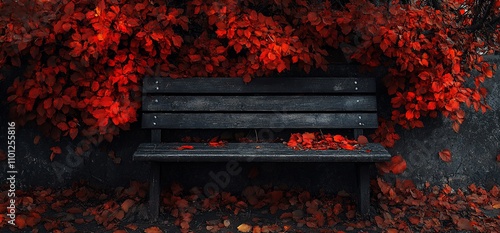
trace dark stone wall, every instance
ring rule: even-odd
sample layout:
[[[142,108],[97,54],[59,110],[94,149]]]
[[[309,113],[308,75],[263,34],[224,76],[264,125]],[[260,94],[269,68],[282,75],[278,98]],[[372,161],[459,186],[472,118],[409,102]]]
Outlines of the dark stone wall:
[[[424,122],[425,128],[408,131],[400,131],[401,139],[390,152],[394,154],[400,154],[406,159],[408,168],[399,178],[409,178],[421,185],[427,181],[433,184],[448,184],[452,187],[465,187],[474,182],[490,189],[493,184],[500,184],[500,162],[496,162],[496,157],[500,152],[500,71],[494,77],[486,80],[484,84],[489,92],[487,102],[493,109],[483,114],[467,108],[465,121],[461,126],[458,134],[454,132],[448,119],[429,119]],[[452,154],[452,160],[449,164],[442,161],[437,153],[443,149],[449,149]],[[487,60],[500,65],[500,56],[487,56]],[[386,176],[392,178],[395,176]]]
[[[387,175],[385,179],[404,178],[412,179],[421,186],[427,181],[436,184],[448,183],[454,187],[466,187],[470,182],[488,187],[495,183],[500,184],[500,164],[495,161],[495,157],[500,151],[500,74],[487,81],[486,86],[490,91],[488,101],[493,109],[485,114],[468,112],[467,119],[458,135],[454,132],[449,121],[441,119],[425,120],[426,128],[409,131],[400,131],[402,138],[390,152],[394,154],[402,154],[408,164],[408,169],[400,176]],[[134,123],[130,131],[123,132],[110,143],[104,142],[79,157],[73,151],[76,142],[64,138],[57,143],[43,137],[38,145],[33,145],[33,138],[40,134],[33,124],[17,128],[16,137],[17,150],[16,163],[19,173],[16,181],[20,187],[30,187],[34,186],[57,187],[67,186],[76,181],[84,180],[98,186],[112,187],[126,185],[132,180],[146,181],[150,167],[145,163],[132,161],[131,157],[138,145],[149,140],[149,131],[140,129],[140,123]],[[352,185],[355,181],[354,166],[350,164],[320,163],[241,163],[242,171],[238,176],[232,176],[228,185],[224,190],[236,191],[248,185],[263,184],[298,186],[314,191],[324,190],[329,192],[343,190],[354,191]],[[217,183],[210,174],[221,174],[225,169],[226,163],[188,163],[179,164],[172,163],[162,165],[164,185],[176,181],[187,187],[196,186],[203,187],[210,183]],[[9,83],[3,83],[0,87],[0,149],[6,151],[7,120],[7,107],[5,90]],[[351,65],[332,65],[328,74],[338,76],[367,75]],[[190,132],[180,131],[171,133],[164,137],[173,138],[197,133],[207,138],[219,135],[233,134],[235,132]],[[383,86],[379,84],[379,107],[383,115],[388,115],[390,111],[389,99],[384,93]],[[453,154],[453,160],[450,164],[442,162],[437,153],[444,148],[450,149]],[[50,146],[59,145],[64,153],[49,161]],[[7,161],[1,161],[0,166],[0,179],[3,183],[6,179]],[[108,157],[107,150],[113,150],[121,160],[119,164]],[[370,75],[383,76],[383,71],[379,69],[370,71]],[[276,132],[276,136],[286,137],[293,131]],[[319,71],[310,76],[329,75]],[[253,131],[242,132],[250,136],[254,135]],[[297,75],[299,71],[293,71],[287,75]],[[259,174],[254,178],[250,178],[249,174]],[[500,59],[492,57],[496,62],[500,64]],[[352,132],[341,132],[346,135]],[[375,167],[371,172],[375,175]]]

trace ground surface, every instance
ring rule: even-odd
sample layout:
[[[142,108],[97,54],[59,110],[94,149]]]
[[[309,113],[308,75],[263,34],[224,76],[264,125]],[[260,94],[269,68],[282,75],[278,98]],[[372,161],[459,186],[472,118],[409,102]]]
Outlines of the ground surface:
[[[83,183],[76,184],[69,188],[60,190],[40,188],[28,191],[17,191],[16,228],[7,223],[8,217],[5,213],[1,214],[0,232],[201,232],[400,232],[500,232],[500,190],[495,185],[490,191],[472,185],[466,190],[453,190],[450,186],[438,187],[427,187],[422,190],[417,190],[411,181],[398,181],[394,184],[389,184],[379,179],[372,181],[371,213],[366,217],[357,216],[355,209],[354,198],[345,192],[340,192],[335,195],[320,194],[312,195],[308,191],[283,187],[261,186],[248,187],[236,196],[229,193],[223,193],[209,198],[205,197],[199,188],[184,189],[178,185],[173,184],[162,192],[163,203],[159,222],[153,224],[147,220],[147,185],[133,181],[128,187],[111,190],[97,189]],[[0,210],[5,211],[9,201],[8,192],[3,190],[0,194]]]

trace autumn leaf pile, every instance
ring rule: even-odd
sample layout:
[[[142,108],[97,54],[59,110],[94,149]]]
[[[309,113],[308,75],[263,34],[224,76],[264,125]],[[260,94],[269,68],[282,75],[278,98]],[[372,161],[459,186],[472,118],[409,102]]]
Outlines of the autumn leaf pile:
[[[426,185],[421,189],[417,189],[411,180],[398,180],[392,185],[378,178],[372,181],[372,212],[366,219],[356,215],[356,207],[351,196],[343,190],[336,195],[324,194],[314,195],[302,189],[288,189],[270,186],[250,186],[244,189],[240,196],[225,192],[208,197],[204,196],[200,188],[194,187],[186,191],[179,185],[174,183],[162,195],[160,221],[152,225],[147,219],[147,186],[133,181],[128,188],[119,187],[112,190],[100,190],[80,183],[61,190],[39,188],[29,191],[16,191],[17,203],[16,227],[8,225],[5,210],[8,202],[7,191],[0,192],[0,227],[15,232],[22,230],[61,232],[102,231],[118,233],[127,232],[166,232],[170,231],[193,232],[219,232],[223,230],[235,232],[357,232],[361,231],[380,232],[446,232],[455,231],[493,232],[500,228],[500,189],[494,185],[489,191],[473,184],[466,190],[455,190],[447,185],[441,187]]]
[[[471,25],[468,8],[472,1],[445,1],[439,11],[423,4],[407,5],[397,3],[375,5],[364,0],[353,0],[343,6],[332,2],[314,3],[306,1],[218,0],[163,1],[149,0],[114,1],[110,0],[90,1],[63,0],[59,1],[34,1],[21,0],[0,3],[0,24],[5,26],[0,29],[0,67],[6,71],[19,72],[19,78],[9,76],[8,102],[12,103],[11,114],[21,124],[31,121],[36,122],[45,134],[58,141],[62,135],[74,139],[80,135],[84,144],[98,144],[104,140],[111,141],[121,128],[125,130],[136,120],[141,98],[140,87],[141,79],[148,74],[174,77],[215,76],[242,77],[247,82],[256,77],[274,74],[289,70],[294,66],[308,72],[314,68],[326,69],[330,50],[341,50],[348,59],[369,67],[384,66],[389,68],[384,81],[391,96],[392,117],[382,121],[374,138],[390,148],[399,137],[393,129],[398,125],[407,128],[423,127],[422,117],[446,116],[453,121],[453,129],[457,131],[465,116],[463,105],[472,107],[477,111],[485,111],[489,108],[485,101],[487,90],[480,86],[486,78],[491,78],[495,69],[476,52],[486,45],[462,28]],[[477,76],[469,77],[472,69],[479,71]],[[495,33],[491,40],[498,41]],[[472,85],[466,83],[471,77]]]
[[[324,135],[319,132],[313,133],[306,132],[304,133],[295,133],[291,134],[289,141],[287,143],[288,147],[292,148],[296,150],[337,150],[341,149],[348,150],[352,150],[359,149],[361,145],[365,145],[368,142],[366,136],[361,136],[356,140],[350,140],[343,136],[339,135],[324,134]]]

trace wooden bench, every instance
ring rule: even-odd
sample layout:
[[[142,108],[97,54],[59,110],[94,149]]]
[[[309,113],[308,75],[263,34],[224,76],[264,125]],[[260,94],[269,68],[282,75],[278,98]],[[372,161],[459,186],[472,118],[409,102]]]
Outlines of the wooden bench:
[[[221,148],[214,148],[202,143],[188,143],[195,148],[191,150],[177,150],[181,143],[161,143],[161,129],[341,129],[353,129],[354,139],[363,134],[364,128],[374,128],[378,127],[375,88],[375,78],[367,77],[348,77],[344,78],[316,77],[295,78],[291,77],[273,78],[258,78],[245,85],[240,78],[196,78],[176,79],[161,77],[146,77],[143,83],[142,128],[151,129],[151,143],[142,143],[133,156],[134,161],[151,161],[151,172],[149,200],[151,218],[156,221],[159,213],[160,191],[160,162],[219,162],[223,161],[286,162],[353,162],[357,163],[358,209],[363,215],[369,211],[370,200],[369,179],[369,167],[370,163],[390,160],[390,155],[380,144],[370,143],[361,149],[353,151],[341,150],[294,150],[281,143],[229,143]]]

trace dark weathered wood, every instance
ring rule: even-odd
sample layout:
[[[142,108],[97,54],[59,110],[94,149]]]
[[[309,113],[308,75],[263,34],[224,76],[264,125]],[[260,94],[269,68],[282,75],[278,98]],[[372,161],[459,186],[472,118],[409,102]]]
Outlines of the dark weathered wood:
[[[370,186],[369,167],[369,163],[357,163],[357,180],[359,193],[358,191],[358,210],[361,214],[365,215],[369,212],[370,206]],[[390,155],[386,152],[385,152],[388,156],[388,158],[386,156],[386,160],[389,158],[390,160]]]
[[[142,119],[143,128],[196,129],[210,129],[241,128],[302,128],[377,128],[377,113],[285,113],[277,112],[275,113],[144,113]]]
[[[363,129],[354,129],[354,139],[355,139],[357,140],[360,135],[363,135]]]
[[[154,129],[152,130],[151,131],[151,142],[156,143],[162,142],[161,141],[161,129]]]
[[[213,148],[204,143],[190,143],[188,144],[194,146],[194,150],[177,150],[178,147],[186,143],[142,143],[133,156],[134,160],[170,162],[215,162],[235,160],[236,161],[247,161],[249,160],[257,162],[374,162],[387,161],[390,157],[386,150],[379,144],[371,143],[358,150],[349,151],[347,150],[294,150],[281,143],[229,143],[225,146],[221,148]]]
[[[160,192],[161,188],[160,181],[161,166],[159,162],[151,162],[150,178],[149,197],[149,211],[150,217],[152,221],[158,221],[160,202]]]
[[[377,111],[376,99],[375,95],[369,96],[300,96],[296,95],[290,96],[278,96],[144,96],[142,111],[238,111],[246,112],[251,111],[276,111],[299,112],[310,111],[314,112],[329,111],[337,111],[348,112],[357,111]]]
[[[143,93],[192,93],[196,94],[203,93],[212,93],[216,94],[225,93],[236,93],[240,94],[245,93],[375,93],[376,84],[374,77],[278,77],[256,78],[246,85],[241,78],[182,78],[174,79],[166,77],[145,77],[143,83]]]
[[[161,169],[161,164],[157,162],[150,162],[150,175],[149,208],[150,217],[152,221],[157,221],[159,215],[159,211],[161,183],[161,175],[160,177]],[[161,143],[161,129],[152,129],[151,132],[151,141],[154,143]]]

